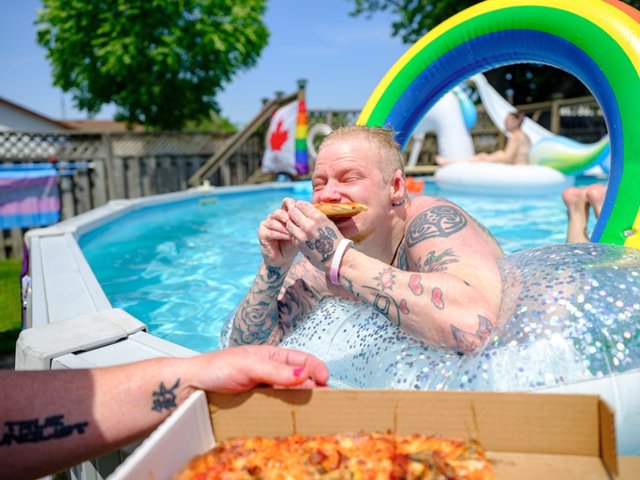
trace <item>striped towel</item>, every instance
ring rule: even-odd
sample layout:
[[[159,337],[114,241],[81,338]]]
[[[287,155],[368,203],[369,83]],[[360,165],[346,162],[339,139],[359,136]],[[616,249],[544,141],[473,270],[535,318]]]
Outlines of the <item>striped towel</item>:
[[[45,226],[57,222],[60,218],[60,201],[56,177],[56,168],[50,165],[34,165],[25,165],[0,166],[0,229],[7,229],[19,227],[28,227]]]

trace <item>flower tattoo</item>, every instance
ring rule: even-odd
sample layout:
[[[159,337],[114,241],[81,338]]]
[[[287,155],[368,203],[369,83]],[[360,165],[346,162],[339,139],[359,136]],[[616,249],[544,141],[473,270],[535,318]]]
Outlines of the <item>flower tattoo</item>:
[[[331,257],[334,252],[334,240],[337,239],[337,235],[331,227],[326,227],[324,231],[320,228],[318,230],[319,238],[313,242],[309,240],[305,242],[307,247],[311,250],[315,250],[322,255],[321,262],[324,262],[331,258]]]

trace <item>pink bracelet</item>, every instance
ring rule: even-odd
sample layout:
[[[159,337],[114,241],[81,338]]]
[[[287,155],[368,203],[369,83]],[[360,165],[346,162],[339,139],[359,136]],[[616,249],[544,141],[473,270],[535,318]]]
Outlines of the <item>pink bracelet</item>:
[[[340,285],[339,278],[339,269],[342,258],[345,252],[348,247],[353,245],[353,241],[343,238],[339,243],[337,248],[333,256],[331,265],[329,278],[331,282],[335,285]]]

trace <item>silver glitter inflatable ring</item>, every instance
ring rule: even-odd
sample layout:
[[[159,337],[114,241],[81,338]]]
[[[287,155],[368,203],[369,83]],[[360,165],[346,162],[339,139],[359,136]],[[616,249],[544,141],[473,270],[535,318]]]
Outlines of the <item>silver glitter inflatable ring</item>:
[[[547,246],[531,249],[505,257],[500,264],[503,281],[503,297],[499,323],[483,347],[472,354],[462,354],[433,347],[414,339],[373,308],[365,304],[337,298],[324,299],[280,345],[313,353],[327,363],[334,385],[342,387],[396,389],[527,391],[551,391],[599,394],[615,408],[618,427],[619,454],[640,455],[640,355],[640,251],[620,246],[588,243]]]

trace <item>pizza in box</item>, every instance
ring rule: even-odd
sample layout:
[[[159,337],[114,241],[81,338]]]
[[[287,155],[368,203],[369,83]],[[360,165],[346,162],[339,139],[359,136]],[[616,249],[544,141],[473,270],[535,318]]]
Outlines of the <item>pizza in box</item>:
[[[414,479],[485,480],[494,479],[492,468],[478,442],[433,436],[384,434],[344,434],[313,436],[294,435],[281,438],[242,438],[232,439],[219,443],[209,452],[199,456],[174,477],[175,480],[225,480],[256,479],[269,480],[292,479],[320,479],[324,480],[355,479]]]

